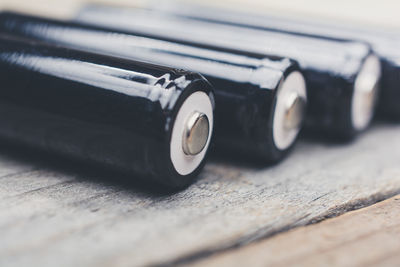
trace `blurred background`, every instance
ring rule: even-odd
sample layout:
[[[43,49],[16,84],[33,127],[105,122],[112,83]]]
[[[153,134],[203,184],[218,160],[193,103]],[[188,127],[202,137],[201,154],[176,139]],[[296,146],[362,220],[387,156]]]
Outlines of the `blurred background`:
[[[52,233],[53,228],[68,236],[70,225],[74,226],[75,220],[65,220],[65,218],[76,217],[76,225],[80,225],[79,219],[90,226],[75,235],[71,242],[59,242],[60,254],[41,251],[38,255],[42,254],[58,261],[58,256],[66,251],[79,254],[81,260],[90,259],[97,266],[104,265],[98,263],[105,258],[117,255],[119,250],[125,253],[119,263],[129,258],[129,253],[135,251],[139,256],[131,261],[128,260],[124,263],[147,263],[153,260],[161,262],[173,259],[182,254],[195,251],[213,242],[226,241],[223,245],[248,233],[253,233],[254,228],[263,226],[257,234],[281,233],[291,227],[300,225],[297,217],[304,211],[313,216],[328,217],[324,212],[334,211],[334,204],[341,208],[338,213],[347,211],[344,204],[352,203],[347,210],[358,208],[356,200],[361,199],[361,206],[372,204],[380,199],[376,192],[381,192],[382,199],[393,192],[398,192],[400,187],[398,161],[394,159],[378,167],[369,163],[382,155],[383,159],[395,157],[399,154],[395,143],[392,149],[393,156],[384,153],[386,148],[378,149],[381,143],[374,144],[373,140],[382,140],[382,144],[386,144],[384,138],[389,139],[393,136],[383,131],[383,134],[368,135],[359,147],[316,147],[311,145],[312,159],[317,158],[328,150],[332,155],[322,157],[323,162],[330,162],[332,158],[338,160],[338,166],[342,166],[346,170],[336,170],[336,166],[329,166],[321,172],[306,170],[315,164],[322,164],[318,160],[297,164],[298,160],[305,157],[300,153],[309,153],[303,146],[293,161],[289,161],[276,170],[267,170],[263,173],[256,174],[252,171],[244,170],[240,177],[235,177],[236,166],[211,165],[203,179],[204,183],[191,188],[192,192],[172,197],[165,202],[157,198],[155,201],[142,198],[129,191],[116,194],[112,188],[103,190],[111,195],[104,194],[109,198],[92,205],[105,205],[88,215],[86,211],[87,207],[82,204],[82,209],[74,207],[69,211],[70,207],[62,202],[72,199],[80,199],[92,194],[91,190],[100,192],[97,184],[91,187],[85,184],[72,185],[78,189],[57,193],[57,197],[52,198],[51,193],[44,193],[32,196],[34,205],[36,196],[40,199],[37,206],[43,209],[31,209],[35,212],[46,214],[47,209],[53,209],[62,215],[52,221],[50,217],[31,216],[36,225],[27,220],[25,225],[7,237],[13,241],[25,233],[31,234],[32,241],[27,237],[20,246],[27,250],[25,244],[42,238]],[[187,0],[187,2],[221,7],[294,18],[307,18],[339,23],[358,24],[380,29],[394,29],[400,33],[400,0],[337,0],[333,1],[313,0]],[[124,6],[167,5],[168,1],[142,0],[0,0],[0,10],[16,11],[54,18],[66,19],[74,17],[85,4],[94,3]],[[113,212],[122,214],[126,217],[114,217],[120,220],[111,226],[106,222],[104,227],[93,230],[92,235],[87,234],[90,230],[92,217],[103,223]],[[366,220],[361,223],[351,220],[343,229],[351,229],[347,233],[356,232],[361,229],[371,229],[361,227]],[[338,235],[338,240],[347,240],[346,233],[341,238],[338,233],[330,230],[324,233],[316,232],[315,236],[327,236]],[[290,239],[278,247],[274,242],[272,247],[286,251],[290,244],[296,244]],[[358,246],[365,251],[374,251],[373,240]],[[295,172],[304,173],[303,177],[290,174],[290,166],[296,167]],[[132,225],[144,233],[127,235],[126,232],[132,231]],[[70,263],[76,260],[70,254],[60,259]],[[126,210],[137,208],[139,212],[125,216]],[[214,178],[215,174],[221,175],[224,171],[227,172],[225,179]],[[261,195],[253,198],[247,196],[253,191]],[[256,256],[260,257],[265,253],[266,249],[262,248]],[[351,262],[352,255],[345,257],[337,257]],[[326,202],[314,202],[328,195]],[[155,259],[145,254],[149,251],[155,254]],[[383,177],[375,180],[370,177],[378,174]],[[244,259],[253,259],[257,258],[245,254]],[[392,243],[388,242],[386,250],[392,249]],[[364,171],[359,167],[363,164],[368,165]],[[8,208],[3,208],[2,214],[7,214]],[[379,227],[378,223],[385,220],[372,220]],[[11,263],[14,255],[4,248],[5,252],[11,254]],[[17,206],[15,214],[23,210]],[[25,200],[29,208],[29,195]],[[352,250],[342,250],[351,255]],[[236,200],[229,202],[233,194]],[[321,252],[316,250],[315,255],[320,256]],[[390,220],[396,221],[394,214]],[[330,238],[326,243],[333,244]],[[89,250],[82,249],[86,244]],[[217,189],[219,194],[212,195]],[[365,201],[369,196],[373,200]],[[303,170],[299,165],[306,165]],[[23,259],[30,260],[29,255]],[[382,130],[390,131],[390,127]],[[255,175],[247,180],[247,176]],[[164,223],[156,225],[156,221]],[[310,239],[317,243],[318,239]],[[98,246],[104,250],[96,250]],[[396,211],[400,210],[397,203]],[[344,246],[345,242],[336,247]],[[392,236],[388,231],[387,237]],[[51,241],[48,246],[52,249]],[[318,243],[315,248],[322,246]],[[353,155],[360,155],[358,159]],[[78,190],[80,185],[84,189]],[[192,210],[192,206],[199,208]],[[1,215],[13,219],[14,217]],[[344,157],[347,152],[350,156]],[[395,209],[389,206],[388,210]],[[372,173],[368,177],[367,172]],[[50,228],[46,223],[50,222]],[[353,225],[353,229],[347,225]],[[43,234],[39,231],[43,228]]]
[[[300,16],[300,17],[309,16],[318,17],[325,20],[341,20],[346,22],[376,25],[384,27],[400,28],[400,15],[399,17],[400,3],[398,0],[339,0],[332,1],[310,0],[221,0],[217,1],[213,0],[186,0],[189,2],[214,5],[229,8],[247,10],[266,13],[270,13],[277,15]],[[22,11],[54,17],[67,18],[74,15],[84,3],[97,3],[128,6],[143,5],[150,2],[158,4],[166,4],[167,1],[125,0],[0,0],[0,8],[5,9]]]

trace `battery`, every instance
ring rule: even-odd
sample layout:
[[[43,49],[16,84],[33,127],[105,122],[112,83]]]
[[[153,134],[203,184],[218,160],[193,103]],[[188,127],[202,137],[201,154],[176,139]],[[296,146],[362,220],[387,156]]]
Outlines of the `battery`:
[[[351,41],[340,41],[255,29],[210,21],[205,21],[149,9],[133,9],[106,7],[84,8],[77,17],[77,21],[132,33],[182,42],[216,46],[248,52],[292,58],[298,62],[304,73],[307,85],[309,102],[306,127],[336,137],[350,139],[366,129],[369,125],[373,117],[380,87],[381,67],[379,58],[371,51],[371,47],[366,43]]]
[[[277,31],[291,34],[338,40],[354,40],[367,42],[371,44],[374,51],[380,58],[382,63],[382,91],[380,97],[379,111],[384,115],[396,119],[400,119],[400,53],[399,49],[400,43],[400,30],[390,29],[383,27],[363,26],[335,21],[335,23],[315,18],[294,18],[255,13],[249,13],[238,11],[222,9],[187,3],[169,1],[164,5],[153,5],[150,7],[159,9],[161,11],[172,13],[182,16],[205,21],[210,21],[270,31]],[[105,7],[90,5],[82,11],[84,16],[97,13],[99,8],[101,9]]]
[[[216,151],[231,155],[237,155],[241,158],[257,160],[263,163],[277,162],[283,158],[293,146],[301,129],[306,111],[307,95],[305,81],[297,63],[289,59],[268,57],[248,53],[244,54],[233,53],[225,49],[210,49],[204,46],[200,47],[144,37],[126,34],[78,24],[9,13],[0,15],[0,31],[9,33],[17,36],[83,50],[95,51],[99,53],[130,59],[141,60],[157,64],[167,65],[176,68],[181,68],[200,73],[206,77],[214,87],[217,106],[216,113],[216,126],[215,135]]]
[[[56,153],[69,158],[128,174],[133,177],[173,188],[183,187],[191,183],[203,167],[213,130],[214,118],[214,98],[212,88],[208,82],[199,74],[156,65],[95,54],[54,46],[2,34],[0,34],[0,81],[2,85],[0,91],[0,137],[9,142],[38,149],[48,153]]]

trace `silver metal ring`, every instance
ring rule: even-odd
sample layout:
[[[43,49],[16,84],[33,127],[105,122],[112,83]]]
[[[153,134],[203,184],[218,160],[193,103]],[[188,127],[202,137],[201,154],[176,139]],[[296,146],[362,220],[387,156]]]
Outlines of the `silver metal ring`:
[[[382,74],[380,59],[376,56],[371,54],[365,61],[356,79],[355,84],[352,102],[351,114],[352,118],[353,127],[357,130],[361,131],[368,127],[373,117],[378,95],[379,89],[379,82]]]
[[[178,112],[172,127],[172,132],[170,144],[170,155],[171,161],[176,171],[181,175],[189,175],[200,165],[206,154],[211,139],[214,120],[213,113],[213,100],[205,93],[201,91],[197,91],[187,97],[181,106]],[[182,142],[188,142],[185,144]],[[208,128],[206,132],[204,131]],[[186,141],[184,141],[186,136]]]
[[[280,85],[278,89],[276,102],[273,119],[273,139],[276,147],[281,150],[284,150],[290,147],[295,141],[301,129],[305,114],[305,109],[307,102],[306,84],[303,76],[300,72],[296,71],[288,75],[284,81]]]

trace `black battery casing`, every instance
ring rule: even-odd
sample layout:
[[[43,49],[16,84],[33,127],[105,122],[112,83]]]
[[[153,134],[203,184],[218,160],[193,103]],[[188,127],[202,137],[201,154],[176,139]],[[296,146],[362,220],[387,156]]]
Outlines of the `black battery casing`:
[[[171,68],[63,48],[0,34],[0,137],[11,142],[38,148],[46,152],[55,153],[84,162],[91,163],[128,174],[138,178],[172,187],[182,187],[191,183],[204,165],[204,161],[189,175],[181,175],[175,170],[170,158],[170,147],[171,129],[180,106],[185,99],[194,92],[201,91],[213,97],[212,88],[206,80],[198,74]]]
[[[107,54],[120,57],[146,61],[153,63],[182,68],[201,73],[214,86],[217,106],[216,110],[215,135],[216,150],[225,154],[236,155],[240,158],[253,159],[263,163],[276,162],[282,159],[292,147],[282,150],[276,147],[272,135],[272,120],[277,90],[281,84],[289,74],[295,71],[300,71],[298,64],[294,61],[278,57],[267,57],[253,53],[240,54],[228,49],[212,49],[206,46],[173,43],[168,41],[125,34],[96,27],[74,23],[39,18],[25,15],[9,13],[2,13],[0,17],[0,31],[30,39]]]
[[[323,38],[330,40],[339,41],[355,40],[370,43],[374,51],[380,58],[382,62],[382,88],[378,107],[381,114],[398,120],[400,119],[400,38],[400,29],[390,29],[387,27],[369,26],[362,26],[355,23],[334,22],[315,18],[292,18],[288,16],[275,16],[270,14],[250,13],[235,11],[232,9],[221,9],[213,7],[209,7],[181,2],[177,3],[171,1],[161,5],[152,5],[151,8],[159,10],[161,12],[173,13],[183,17],[187,17],[204,21],[210,21],[269,31],[274,31],[296,35]],[[104,10],[109,8],[96,5],[89,5],[80,12],[82,17],[92,14],[99,14],[100,10]]]
[[[149,36],[178,42],[227,48],[243,53],[254,53],[292,58],[298,62],[306,78],[309,100],[307,122],[306,126],[314,131],[321,131],[331,136],[347,139],[351,139],[363,130],[356,129],[351,119],[351,107],[356,79],[364,63],[373,53],[370,46],[365,42],[328,40],[324,38],[319,38],[288,34],[279,32],[254,29],[212,21],[205,21],[152,9],[140,8],[134,9],[103,6],[92,8],[88,7],[81,10],[76,20],[80,22],[105,27],[138,35]]]

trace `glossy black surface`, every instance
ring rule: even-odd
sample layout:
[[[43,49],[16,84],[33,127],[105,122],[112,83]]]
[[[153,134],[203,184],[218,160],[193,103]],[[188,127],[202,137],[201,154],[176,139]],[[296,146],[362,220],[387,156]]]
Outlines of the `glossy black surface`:
[[[309,36],[337,40],[356,40],[370,43],[375,51],[381,59],[383,64],[382,91],[379,108],[386,115],[400,119],[400,29],[395,30],[382,27],[364,26],[347,23],[349,24],[331,23],[316,19],[304,19],[279,16],[257,14],[209,7],[180,2],[179,3],[169,2],[164,5],[154,5],[153,8],[166,12],[203,21],[211,21],[239,26],[250,27],[256,29],[281,32],[304,36]],[[102,6],[89,6],[81,12],[83,17],[93,14],[98,14]]]
[[[84,8],[78,16],[77,21],[124,31],[136,34],[140,34],[180,42],[214,46],[233,49],[240,53],[256,53],[264,55],[273,55],[292,58],[299,62],[307,80],[309,103],[307,124],[311,129],[321,130],[332,135],[348,138],[355,136],[358,132],[353,126],[351,119],[351,102],[355,80],[365,59],[372,53],[370,47],[366,44],[358,42],[348,42],[328,40],[321,38],[314,38],[269,31],[253,29],[209,21],[203,21],[174,14],[146,9],[132,9],[102,6]]]
[[[282,80],[291,72],[299,69],[296,63],[287,59],[277,58],[266,58],[257,54],[243,54],[233,53],[226,49],[209,49],[205,46],[199,47],[120,33],[82,25],[13,14],[3,13],[0,17],[0,31],[11,33],[15,35],[81,49],[95,51],[125,58],[148,61],[154,63],[172,66],[178,68],[182,68],[201,73],[211,82],[215,89],[217,107],[216,112],[216,141],[218,151],[232,151],[237,155],[273,162],[280,160],[291,148],[283,151],[276,148],[272,138],[272,119],[277,88]]]
[[[41,44],[0,34],[0,138],[41,149],[51,153],[55,152],[74,159],[92,163],[96,163],[108,168],[132,174],[132,177],[156,181],[165,185],[173,187],[186,185],[195,178],[201,167],[188,176],[180,176],[172,166],[169,149],[171,129],[175,116],[182,102],[190,93],[200,90],[210,93],[210,85],[200,75],[170,68],[94,54]]]

